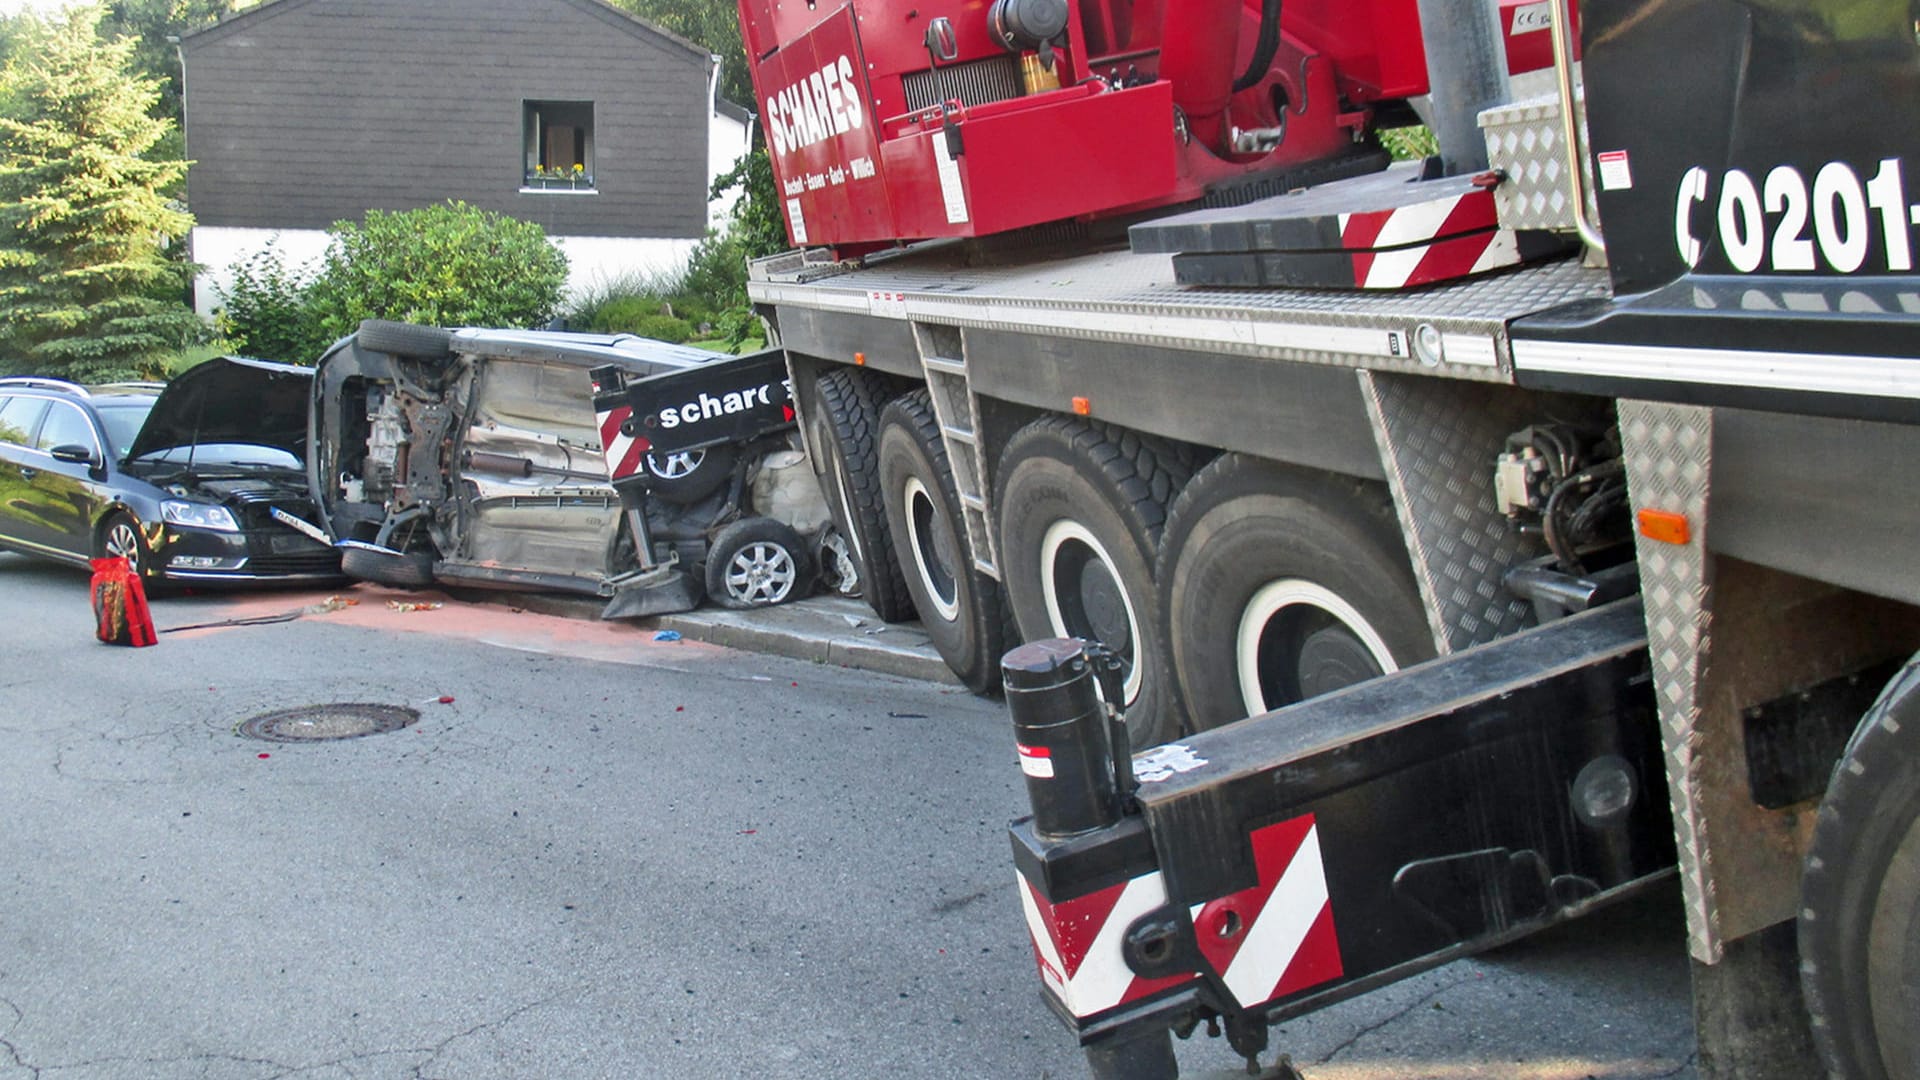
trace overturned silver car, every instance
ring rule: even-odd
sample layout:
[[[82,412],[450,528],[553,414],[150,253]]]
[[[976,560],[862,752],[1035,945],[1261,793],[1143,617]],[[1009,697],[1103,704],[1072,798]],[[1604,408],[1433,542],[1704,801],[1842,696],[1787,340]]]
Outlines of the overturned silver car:
[[[707,447],[638,453],[632,471],[639,480],[617,486],[609,479],[608,443],[594,410],[595,376],[629,384],[731,364],[736,358],[632,336],[435,328],[371,320],[320,358],[313,383],[309,484],[327,527],[343,549],[343,569],[354,577],[391,585],[447,584],[578,593],[609,597],[608,618],[691,608],[705,591],[726,606],[750,607],[796,599],[815,587],[813,546],[829,517],[790,426]]]

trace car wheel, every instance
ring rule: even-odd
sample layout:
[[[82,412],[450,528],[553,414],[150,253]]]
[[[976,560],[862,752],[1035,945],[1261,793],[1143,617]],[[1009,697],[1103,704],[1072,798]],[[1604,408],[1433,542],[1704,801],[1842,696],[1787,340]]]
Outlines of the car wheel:
[[[1920,1000],[1920,660],[1902,669],[1861,721],[1835,769],[1821,805],[1805,865],[1798,930],[1802,985],[1815,1039],[1832,1076],[1861,1080],[1911,1080],[1920,1075],[1920,1034],[1912,1023]]]
[[[689,505],[702,500],[728,481],[738,458],[738,447],[725,443],[698,449],[669,452],[649,452],[644,458],[647,491],[662,501],[679,505]]]
[[[858,566],[854,559],[853,550],[847,539],[832,522],[827,522],[816,534],[812,543],[812,549],[822,588],[839,596],[856,597],[861,596],[861,583]]]
[[[430,587],[434,582],[433,557],[426,553],[386,551],[363,547],[347,546],[342,549],[341,569],[344,573],[359,580],[385,585],[406,588]]]
[[[1193,728],[1204,730],[1351,685],[1431,657],[1435,652],[1422,603],[1384,493],[1229,453],[1197,473],[1170,511],[1157,577],[1171,665]]]
[[[98,554],[103,557],[118,557],[126,559],[133,570],[143,581],[152,579],[157,572],[154,558],[138,522],[130,513],[117,511],[110,514],[103,520],[98,537]]]
[[[886,393],[885,383],[869,372],[841,369],[825,372],[814,383],[806,412],[809,446],[819,456],[820,483],[834,521],[848,541],[859,572],[863,597],[884,622],[898,622],[914,619],[916,611],[906,583],[902,562],[894,547],[881,489],[878,461],[879,416]]]
[[[1000,689],[1000,658],[1012,645],[1013,632],[1000,584],[975,569],[945,446],[926,390],[918,390],[890,402],[880,414],[878,464],[892,546],[900,561],[909,596],[935,649],[962,683],[977,694]]]
[[[452,355],[452,334],[445,329],[408,323],[368,319],[360,323],[356,337],[359,347],[373,351],[430,360],[443,360]]]
[[[812,565],[804,542],[790,526],[768,517],[744,518],[725,527],[714,537],[707,556],[706,583],[709,595],[721,606],[732,609],[749,609],[776,605],[803,597],[812,581]]]
[[[1001,463],[998,493],[1001,567],[1022,638],[1029,641],[1063,636],[1099,641],[1121,659],[1124,675],[1123,706],[1133,747],[1140,750],[1176,737],[1183,728],[1183,715],[1159,638],[1161,626],[1152,572],[1167,508],[1190,473],[1173,447],[1161,441],[1110,427],[1064,417],[1047,417],[1023,427],[1009,442]]]

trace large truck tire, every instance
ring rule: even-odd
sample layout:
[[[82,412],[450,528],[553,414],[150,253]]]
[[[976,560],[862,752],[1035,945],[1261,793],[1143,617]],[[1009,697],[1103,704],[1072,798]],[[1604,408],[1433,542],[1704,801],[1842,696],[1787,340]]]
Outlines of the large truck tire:
[[[901,561],[907,594],[937,652],[963,684],[976,693],[992,693],[1000,687],[1000,658],[1013,644],[1010,618],[998,582],[975,570],[947,454],[927,393],[923,388],[892,401],[880,413],[878,449],[879,472],[892,548]]]
[[[1170,511],[1157,578],[1172,669],[1195,730],[1209,729],[1384,674],[1435,655],[1431,631],[1386,495],[1360,483],[1227,453],[1201,469]]]
[[[1165,657],[1152,570],[1169,506],[1190,473],[1173,448],[1155,439],[1082,420],[1050,416],[1027,425],[1011,439],[1001,460],[996,500],[999,516],[1001,569],[1022,639],[1074,637],[1098,640],[1122,659],[1125,671],[1123,702],[1131,741],[1137,750],[1165,742],[1184,731],[1184,715]]]
[[[890,623],[911,620],[917,615],[891,535],[882,494],[878,464],[879,413],[887,393],[883,381],[867,372],[844,368],[824,372],[814,381],[806,414],[809,444],[820,456],[821,485],[833,520],[847,541],[859,575],[862,595],[880,618]]]
[[[1832,1076],[1846,1080],[1915,1080],[1920,1077],[1920,888],[1920,656],[1896,676],[1861,721],[1837,765],[1820,809],[1802,883],[1802,903],[1798,926],[1802,984],[1815,1041]]]

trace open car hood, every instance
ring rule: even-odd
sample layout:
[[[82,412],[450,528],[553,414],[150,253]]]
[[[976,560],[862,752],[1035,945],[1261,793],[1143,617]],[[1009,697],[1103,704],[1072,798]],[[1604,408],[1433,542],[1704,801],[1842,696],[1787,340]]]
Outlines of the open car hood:
[[[312,369],[240,357],[219,357],[199,364],[173,379],[158,397],[145,422],[126,452],[130,459],[174,447],[225,443],[276,447],[305,460],[309,401],[313,380]]]

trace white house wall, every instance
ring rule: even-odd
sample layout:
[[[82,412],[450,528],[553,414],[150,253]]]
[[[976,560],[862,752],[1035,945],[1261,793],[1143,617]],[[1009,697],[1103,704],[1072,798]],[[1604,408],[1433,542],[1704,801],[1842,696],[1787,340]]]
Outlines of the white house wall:
[[[194,260],[206,268],[195,284],[195,311],[209,319],[221,306],[233,280],[233,267],[273,244],[287,267],[317,269],[327,246],[327,234],[321,230],[286,230],[201,226],[192,229],[191,241]],[[687,239],[649,239],[567,236],[550,238],[569,258],[568,297],[625,279],[668,276],[682,270],[698,241]]]

